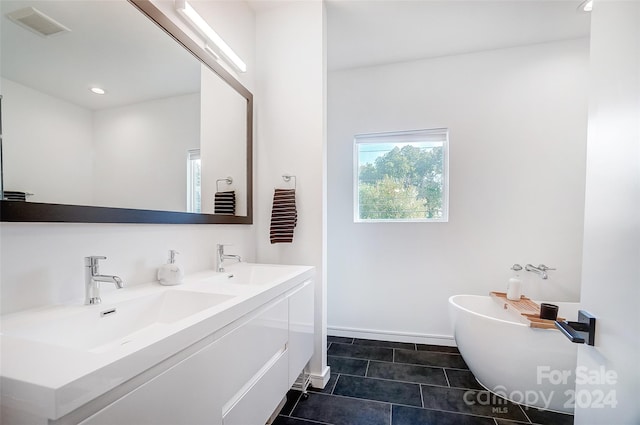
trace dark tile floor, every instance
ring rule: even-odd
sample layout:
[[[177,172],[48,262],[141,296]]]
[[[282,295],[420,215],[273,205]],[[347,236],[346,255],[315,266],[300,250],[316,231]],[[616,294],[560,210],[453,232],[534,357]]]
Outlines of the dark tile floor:
[[[524,407],[496,397],[482,389],[455,348],[430,345],[367,340],[339,337],[328,337],[328,363],[331,368],[331,379],[323,390],[309,388],[309,398],[304,399],[299,391],[289,391],[287,402],[273,425],[486,425],[510,425],[519,424],[566,425],[573,424],[573,416]]]

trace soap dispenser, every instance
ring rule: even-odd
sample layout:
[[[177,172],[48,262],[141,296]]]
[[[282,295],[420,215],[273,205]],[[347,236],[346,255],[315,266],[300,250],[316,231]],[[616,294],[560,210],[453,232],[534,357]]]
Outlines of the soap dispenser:
[[[163,285],[170,286],[181,284],[183,279],[184,273],[183,269],[175,262],[176,256],[179,252],[175,250],[170,250],[168,263],[161,266],[158,270],[157,276],[159,283]]]
[[[514,264],[510,269],[514,272],[513,276],[509,279],[507,287],[507,292],[506,297],[510,300],[518,301],[521,299],[522,291],[522,282],[520,278],[518,272],[523,268],[518,264]]]

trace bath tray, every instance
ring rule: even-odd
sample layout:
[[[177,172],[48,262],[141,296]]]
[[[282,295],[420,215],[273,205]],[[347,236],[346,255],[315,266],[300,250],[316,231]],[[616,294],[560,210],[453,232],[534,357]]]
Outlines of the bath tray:
[[[556,329],[555,322],[552,320],[542,319],[539,317],[540,313],[540,306],[525,296],[521,296],[521,300],[509,300],[504,292],[491,291],[490,295],[494,300],[503,305],[503,308],[516,315],[520,320],[522,322],[534,328],[551,329]],[[564,318],[558,317],[560,321],[565,320]]]

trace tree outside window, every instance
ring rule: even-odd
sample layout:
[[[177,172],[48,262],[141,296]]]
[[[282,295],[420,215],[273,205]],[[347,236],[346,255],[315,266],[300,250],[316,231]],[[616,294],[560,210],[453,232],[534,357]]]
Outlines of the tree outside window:
[[[380,133],[355,136],[356,170],[356,221],[447,221],[447,180],[447,161],[448,133],[446,129],[436,129],[394,133]]]

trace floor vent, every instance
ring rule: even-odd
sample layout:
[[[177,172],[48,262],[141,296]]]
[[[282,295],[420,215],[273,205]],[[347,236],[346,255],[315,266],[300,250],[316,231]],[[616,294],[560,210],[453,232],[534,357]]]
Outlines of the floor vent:
[[[33,7],[26,7],[7,14],[7,16],[10,20],[23,27],[44,37],[48,37],[71,31],[71,30]]]

